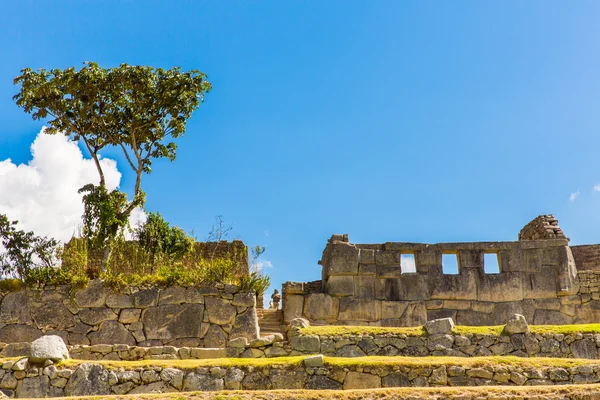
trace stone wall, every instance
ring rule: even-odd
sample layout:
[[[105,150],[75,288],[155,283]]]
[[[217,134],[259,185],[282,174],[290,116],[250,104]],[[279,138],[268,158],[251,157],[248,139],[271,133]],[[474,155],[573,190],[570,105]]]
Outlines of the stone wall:
[[[371,365],[357,364],[338,365],[320,356],[313,356],[296,365],[271,363],[259,368],[252,366],[217,366],[188,369],[156,366],[112,369],[101,364],[85,363],[69,368],[52,365],[45,367],[28,366],[23,360],[3,362],[0,372],[0,389],[10,396],[32,398],[93,395],[97,396],[129,394],[232,390],[307,389],[312,390],[341,389],[349,390],[388,387],[469,386],[502,385],[512,386],[581,384],[600,382],[600,364],[593,362],[571,366],[556,365],[540,367],[519,363],[509,364],[493,363],[477,365],[449,361],[422,363],[395,363]]]
[[[340,335],[305,335],[301,333],[291,337],[292,355],[303,354],[323,354],[328,356],[345,357],[380,356],[408,356],[417,357],[440,356],[473,357],[504,355],[523,357],[543,357],[600,359],[600,334],[582,333],[563,334],[557,333],[521,333],[509,335],[479,334],[462,334],[454,333],[412,336],[403,334],[384,333],[380,334]]]
[[[566,237],[564,233],[558,224],[558,220],[551,214],[547,215],[540,215],[526,225],[519,233],[519,240],[530,240],[553,239],[559,238],[560,239],[565,239]]]
[[[86,288],[73,290],[67,286],[30,289],[0,295],[0,343],[30,342],[45,334],[60,335],[66,343],[72,345],[120,344],[132,346],[156,346],[169,345],[177,347],[225,347],[229,340],[240,337],[250,340],[257,338],[259,333],[256,312],[256,299],[254,294],[238,292],[237,286],[218,284],[208,287],[170,287],[162,289],[128,289],[121,293],[106,287],[99,281],[92,281]]]
[[[532,221],[519,233],[522,240],[511,242],[439,243],[433,244],[398,242],[388,242],[381,244],[354,244],[349,242],[348,235],[334,235],[329,239],[321,260],[322,276],[320,294],[307,289],[308,283],[286,282],[283,288],[285,295],[283,301],[284,318],[287,323],[297,317],[306,318],[314,324],[369,325],[386,326],[418,326],[431,319],[452,317],[458,325],[500,325],[509,316],[516,313],[522,314],[534,324],[556,324],[589,323],[600,321],[600,296],[595,271],[600,274],[600,245],[571,247],[553,215],[543,215]],[[458,274],[445,274],[442,262],[444,254],[458,258]],[[499,273],[485,273],[485,254],[498,258]],[[413,256],[416,272],[408,272],[403,263],[407,255]]]

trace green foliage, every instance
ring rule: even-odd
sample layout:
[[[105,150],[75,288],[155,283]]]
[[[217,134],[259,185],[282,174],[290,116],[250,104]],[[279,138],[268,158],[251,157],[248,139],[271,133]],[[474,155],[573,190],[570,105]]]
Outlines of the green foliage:
[[[122,231],[128,224],[128,216],[123,212],[129,205],[126,194],[117,190],[109,191],[103,186],[89,184],[82,187],[78,193],[84,193],[83,198],[84,207],[83,222],[83,237],[87,240],[88,248],[93,248],[102,249],[111,243]]]
[[[32,269],[43,267],[51,267],[55,265],[57,261],[58,242],[52,238],[36,236],[33,232],[27,232],[15,228],[19,221],[9,221],[6,215],[0,214],[0,243],[4,248],[0,255],[0,269],[2,274],[9,277],[15,277],[24,278]]]
[[[153,259],[159,254],[181,258],[187,255],[193,247],[194,239],[189,236],[179,227],[171,227],[163,218],[160,213],[148,213],[146,222],[133,231],[141,247],[150,253]]]
[[[25,285],[30,286],[49,284],[54,285],[70,285],[76,287],[85,287],[89,282],[89,278],[85,275],[76,275],[67,270],[57,267],[43,267],[30,270],[24,278]]]
[[[105,69],[92,62],[87,62],[79,71],[74,68],[45,70],[25,68],[14,80],[14,84],[21,86],[20,91],[13,98],[18,106],[31,113],[34,120],[49,118],[45,132],[49,134],[63,133],[75,140],[81,140],[93,158],[99,177],[99,186],[88,185],[81,189],[85,194],[84,234],[95,247],[102,246],[106,249],[102,258],[103,270],[108,263],[112,243],[124,227],[132,211],[145,203],[145,195],[141,187],[142,174],[150,173],[153,160],[163,158],[175,160],[177,146],[173,140],[185,134],[187,121],[198,107],[211,87],[204,73],[196,70],[185,72],[178,67],[167,69],[122,64],[118,67]],[[120,149],[136,177],[133,191],[133,201],[128,202],[124,193],[117,191],[107,192],[104,173],[100,159],[100,152],[109,147]]]
[[[241,291],[255,292],[260,295],[264,294],[270,285],[270,278],[269,276],[258,271],[252,271],[249,276],[244,276],[240,277],[238,282]]]

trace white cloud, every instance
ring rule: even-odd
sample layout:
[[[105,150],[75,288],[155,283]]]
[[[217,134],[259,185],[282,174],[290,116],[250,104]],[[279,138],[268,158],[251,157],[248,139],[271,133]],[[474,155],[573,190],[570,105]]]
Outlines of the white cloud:
[[[411,273],[416,272],[416,267],[414,257],[414,255],[401,255],[400,263],[401,265],[401,269],[402,273]]]
[[[569,198],[569,202],[573,203],[580,195],[580,191],[578,189],[577,191],[570,194]]]
[[[593,190],[597,192],[600,192],[600,184],[596,184],[595,186],[594,184]]]
[[[38,235],[47,235],[67,242],[80,226],[83,206],[78,189],[89,183],[97,184],[99,180],[93,161],[85,158],[76,143],[70,141],[63,134],[51,135],[43,134],[43,128],[31,146],[32,159],[26,164],[15,165],[9,158],[0,162],[0,213],[5,214],[12,220],[18,220],[20,229],[34,232]],[[121,175],[114,160],[106,159],[101,160],[108,190],[112,190],[119,186]],[[132,216],[132,223],[144,218],[143,210],[136,210]]]
[[[260,272],[264,272],[264,270],[268,268],[272,268],[273,266],[271,262],[267,260],[257,260],[252,267],[253,270],[256,271]]]

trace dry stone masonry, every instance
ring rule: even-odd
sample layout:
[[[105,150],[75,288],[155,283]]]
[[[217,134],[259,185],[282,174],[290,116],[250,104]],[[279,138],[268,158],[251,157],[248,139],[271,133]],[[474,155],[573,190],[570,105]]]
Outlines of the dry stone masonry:
[[[536,325],[591,323],[600,321],[600,245],[569,246],[569,241],[552,215],[541,215],[526,225],[520,233],[518,241],[506,242],[444,243],[433,244],[398,242],[388,242],[381,244],[354,244],[349,242],[348,235],[334,235],[329,239],[320,262],[322,266],[322,279],[317,282],[286,282],[283,288],[283,304],[284,316],[287,323],[298,317],[307,318],[312,324],[322,325],[421,326],[428,320],[449,317],[458,325],[501,325],[515,313],[524,315],[527,320]],[[444,254],[457,257],[459,269],[457,274],[444,273],[442,262]],[[486,254],[498,259],[499,273],[485,273]],[[416,272],[409,271],[403,264],[406,255],[414,257]]]
[[[236,286],[219,284],[203,287],[170,287],[162,289],[128,289],[123,292],[113,290],[105,286],[99,281],[93,281],[86,288],[76,289],[66,286],[21,290],[0,295],[0,342],[6,343],[21,342],[30,342],[44,335],[58,335],[69,345],[92,345],[115,344],[131,346],[160,346],[224,348],[230,339],[243,338],[250,340],[257,339],[259,335],[256,313],[256,296],[252,293],[241,293]]]
[[[258,368],[254,366],[223,366],[201,367],[189,369],[155,366],[132,368],[114,368],[96,363],[85,363],[69,368],[52,365],[44,366],[29,365],[26,359],[16,361],[5,361],[0,368],[0,388],[10,396],[31,398],[123,394],[164,393],[198,391],[294,389],[324,390],[329,389],[342,389],[347,390],[389,387],[470,386],[497,385],[517,386],[546,385],[584,384],[600,382],[600,364],[593,362],[570,366],[540,366],[494,363],[480,365],[433,361],[429,364],[397,363],[368,365],[350,364],[340,365],[318,356],[305,358],[298,364],[272,363]]]

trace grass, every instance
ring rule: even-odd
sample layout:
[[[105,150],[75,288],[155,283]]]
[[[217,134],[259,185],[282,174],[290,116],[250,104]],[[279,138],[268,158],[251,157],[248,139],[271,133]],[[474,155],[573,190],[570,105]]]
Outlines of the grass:
[[[589,385],[548,386],[509,386],[461,387],[415,388],[411,387],[403,388],[370,389],[362,390],[297,390],[243,391],[203,392],[172,393],[166,394],[146,394],[111,396],[68,397],[60,399],[71,400],[97,400],[102,399],[145,400],[156,400],[160,399],[177,400],[288,400],[296,399],[303,400],[363,400],[403,399],[408,398],[412,400],[424,399],[429,400],[454,399],[498,399],[507,400],[529,398],[535,396],[539,399],[593,399],[600,394],[600,384],[591,384]]]
[[[423,327],[385,327],[363,326],[343,326],[329,325],[327,326],[311,326],[301,329],[301,333],[305,335],[336,336],[377,335],[395,335],[418,336],[425,336],[426,333]],[[600,333],[600,324],[577,324],[573,325],[529,325],[530,333],[541,334],[565,334],[588,333]],[[454,332],[458,334],[491,335],[500,335],[504,328],[503,324],[498,326],[455,326]]]
[[[537,357],[525,358],[510,356],[468,357],[445,357],[441,356],[429,357],[391,356],[392,357],[369,356],[352,358],[338,357],[325,357],[325,364],[330,366],[349,367],[407,366],[413,367],[424,366],[435,367],[445,365],[457,365],[466,367],[489,366],[498,366],[533,367],[537,368],[550,366],[567,368],[584,365],[600,364],[600,360],[594,360],[563,358],[553,358]],[[293,357],[263,358],[256,359],[232,358],[226,358],[199,360],[151,360],[129,361],[115,361],[107,360],[99,361],[79,360],[71,359],[59,363],[59,367],[74,368],[83,363],[101,364],[110,369],[124,368],[129,369],[154,367],[175,368],[186,370],[191,370],[201,367],[253,367],[290,366],[301,365],[305,356],[297,356]]]

